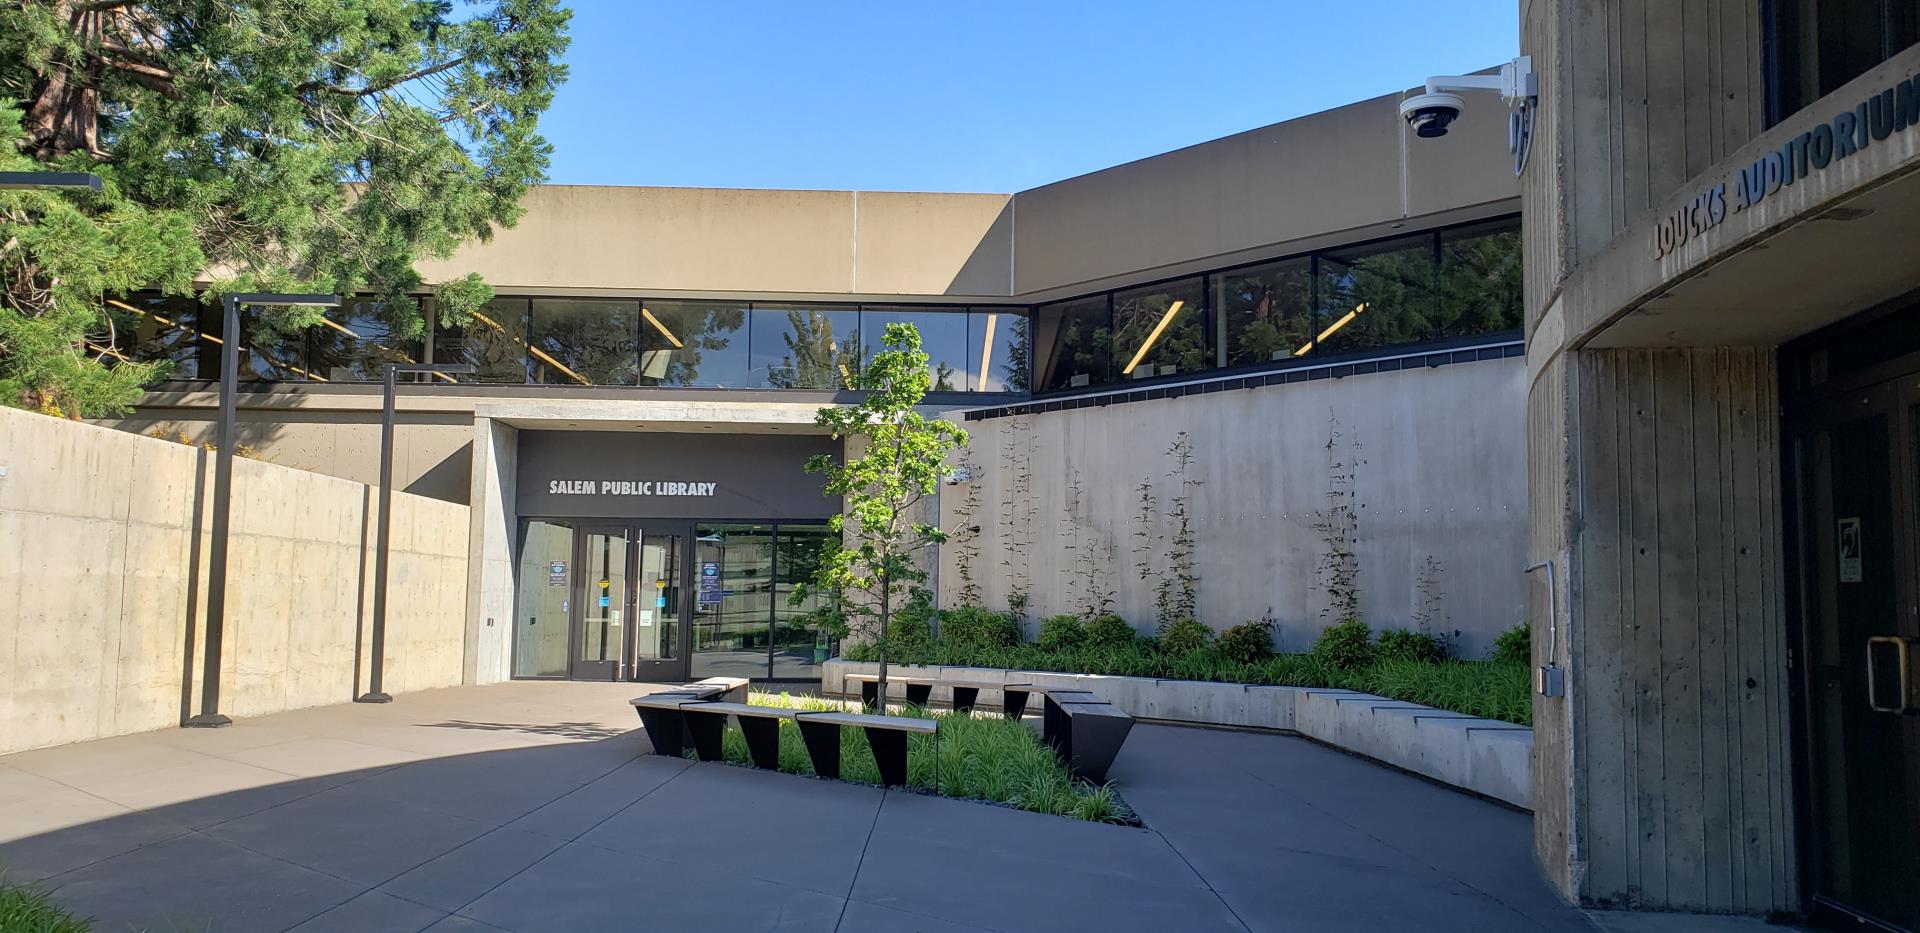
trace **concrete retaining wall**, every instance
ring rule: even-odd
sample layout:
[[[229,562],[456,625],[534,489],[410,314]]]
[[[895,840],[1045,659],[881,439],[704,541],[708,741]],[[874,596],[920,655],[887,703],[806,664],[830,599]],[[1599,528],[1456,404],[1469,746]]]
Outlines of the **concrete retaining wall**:
[[[1010,682],[1087,689],[1136,717],[1194,724],[1264,728],[1298,734],[1460,788],[1530,810],[1532,733],[1529,728],[1347,690],[1254,685],[979,668],[890,665],[890,673],[933,677],[981,684],[980,704],[996,708],[1002,701],[1001,687]],[[822,692],[832,694],[859,693],[844,680],[848,674],[877,673],[877,664],[833,659],[823,665]],[[950,688],[935,687],[933,702],[951,702]],[[904,684],[890,683],[889,696],[904,699]]]
[[[1506,358],[968,422],[972,486],[942,487],[942,528],[979,526],[978,554],[972,573],[985,606],[1005,607],[1012,587],[1027,582],[1030,620],[1086,610],[1088,552],[1121,616],[1147,632],[1156,625],[1155,579],[1137,570],[1144,559],[1156,574],[1165,573],[1173,530],[1168,516],[1177,487],[1166,451],[1182,431],[1193,445],[1191,506],[1199,618],[1219,630],[1250,619],[1273,617],[1280,650],[1305,650],[1328,622],[1316,574],[1327,548],[1315,525],[1328,502],[1330,417],[1338,421],[1338,461],[1353,462],[1361,609],[1374,628],[1412,625],[1423,603],[1422,568],[1430,557],[1443,566],[1429,592],[1439,600],[1433,630],[1450,635],[1461,657],[1485,657],[1498,633],[1525,620],[1527,503],[1525,477],[1525,366],[1520,358]],[[942,606],[962,603],[961,547],[941,547],[938,584]],[[1150,482],[1156,502],[1154,521],[1140,521],[1140,486]]]
[[[0,753],[175,726],[189,698],[182,680],[190,677],[192,702],[198,705],[214,458],[199,448],[0,407],[0,607]],[[346,701],[365,685],[378,490],[355,482],[242,458],[235,462],[221,710],[236,718]],[[395,693],[460,684],[465,607],[468,507],[396,493],[384,688]]]

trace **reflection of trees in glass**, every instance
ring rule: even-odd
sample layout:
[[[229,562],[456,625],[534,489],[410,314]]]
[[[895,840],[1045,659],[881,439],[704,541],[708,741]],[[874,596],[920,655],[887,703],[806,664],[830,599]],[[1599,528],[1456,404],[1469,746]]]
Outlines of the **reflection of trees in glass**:
[[[1435,335],[1434,249],[1431,237],[1422,237],[1417,243],[1358,256],[1327,256],[1320,259],[1322,320],[1327,328],[1364,304],[1364,309],[1351,321],[1333,333],[1326,342],[1328,349],[1341,350],[1381,347],[1429,340]]]
[[[1139,367],[1132,374],[1121,372],[1122,377],[1153,375],[1163,366],[1172,365],[1181,373],[1205,368],[1207,352],[1200,280],[1196,279],[1145,292],[1115,293],[1114,300],[1116,371],[1125,369],[1177,301],[1180,305],[1141,360]]]
[[[1058,320],[1051,345],[1052,352],[1045,359],[1044,388],[1054,390],[1073,387],[1075,376],[1086,376],[1088,384],[1097,385],[1110,381],[1115,370],[1113,334],[1105,296],[1066,302],[1046,308],[1044,312],[1057,316]]]
[[[1506,230],[1479,235],[1443,236],[1436,329],[1440,336],[1461,336],[1521,328],[1522,324],[1522,262],[1519,230]]]
[[[1315,335],[1312,305],[1311,263],[1302,260],[1222,274],[1215,277],[1215,304],[1227,330],[1225,366],[1244,366],[1289,359],[1308,346]]]
[[[1005,391],[1024,392],[1029,390],[1032,331],[1032,320],[1027,314],[1012,315],[1012,337],[1007,341],[1005,354],[1006,358],[1000,365]]]
[[[713,307],[709,308],[664,306],[649,308],[665,329],[681,344],[677,347],[649,323],[642,321],[642,341],[646,349],[642,356],[642,384],[689,386],[702,385],[700,367],[707,354],[722,355],[735,345],[736,336],[743,339],[747,312],[744,306]],[[712,384],[721,384],[735,374],[723,373]]]
[[[552,360],[533,354],[542,382],[557,383],[580,381],[602,385],[634,384],[637,380],[637,305],[625,302],[534,301],[533,324],[534,345]]]
[[[832,318],[825,312],[814,310],[787,311],[788,331],[781,336],[788,350],[781,363],[771,368],[768,381],[776,388],[854,388],[858,386],[862,360],[861,347],[857,330],[842,340],[835,340]]]

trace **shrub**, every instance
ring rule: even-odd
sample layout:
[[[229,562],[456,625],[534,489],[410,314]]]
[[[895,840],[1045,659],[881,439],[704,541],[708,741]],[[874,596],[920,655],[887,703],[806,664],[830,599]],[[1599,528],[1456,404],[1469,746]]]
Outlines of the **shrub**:
[[[1100,649],[1113,649],[1130,648],[1136,643],[1137,635],[1132,626],[1119,616],[1110,613],[1097,616],[1085,625],[1085,642],[1088,647]]]
[[[1493,660],[1512,663],[1531,664],[1530,629],[1524,622],[1502,632],[1495,640],[1493,655]]]
[[[995,612],[978,606],[962,606],[939,611],[941,639],[958,645],[981,647],[1007,647],[1019,644],[1022,635],[1017,620],[1009,613]]]
[[[90,922],[78,918],[53,903],[46,893],[37,889],[10,885],[0,885],[0,930],[40,933],[86,933],[91,927]],[[1123,821],[1124,816],[1091,805],[1085,795],[1075,801],[1077,810],[1070,814],[1085,819],[1110,822]],[[1078,808],[1086,808],[1084,817]]]
[[[1216,644],[1217,651],[1226,659],[1242,664],[1250,664],[1266,660],[1274,655],[1272,636],[1273,622],[1266,620],[1251,620],[1228,628],[1221,633]]]
[[[1213,633],[1210,627],[1192,618],[1182,618],[1164,627],[1159,636],[1160,649],[1164,654],[1178,657],[1206,647],[1213,641]]]
[[[1061,614],[1043,619],[1038,641],[1039,647],[1049,651],[1056,651],[1077,648],[1087,640],[1087,633],[1078,617],[1071,614]]]
[[[1373,662],[1376,652],[1370,629],[1359,619],[1351,619],[1325,627],[1311,650],[1313,656],[1336,668],[1351,669],[1362,667]]]
[[[1385,629],[1378,636],[1378,652],[1381,659],[1429,662],[1437,662],[1444,659],[1445,652],[1438,639],[1428,633],[1402,629]]]

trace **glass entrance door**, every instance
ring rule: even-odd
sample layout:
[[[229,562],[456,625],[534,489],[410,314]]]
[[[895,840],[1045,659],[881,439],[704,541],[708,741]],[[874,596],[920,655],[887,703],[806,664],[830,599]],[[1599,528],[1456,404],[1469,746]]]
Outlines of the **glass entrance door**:
[[[1808,700],[1814,840],[1809,850],[1819,904],[1909,930],[1920,930],[1920,690],[1915,668],[1920,656],[1920,381],[1910,377],[1838,394],[1814,405],[1801,453],[1807,480],[1805,539],[1809,651]]]
[[[685,634],[682,627],[686,622],[682,608],[682,535],[642,535],[635,589],[636,606],[633,615],[634,648],[630,679],[646,682],[669,683],[686,680]]]
[[[569,674],[573,679],[612,680],[618,679],[633,612],[634,594],[632,565],[639,541],[634,529],[618,526],[585,528],[580,536],[574,601],[575,607]]]

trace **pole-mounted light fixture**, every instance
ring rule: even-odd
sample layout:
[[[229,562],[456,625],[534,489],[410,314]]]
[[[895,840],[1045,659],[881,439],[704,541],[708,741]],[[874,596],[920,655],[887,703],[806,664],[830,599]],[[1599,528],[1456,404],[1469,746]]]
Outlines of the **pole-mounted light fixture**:
[[[383,676],[391,525],[393,444],[396,419],[396,374],[402,372],[446,376],[475,372],[471,364],[389,363],[383,367],[384,398],[379,489],[379,518],[377,533],[371,656],[368,691],[354,699],[357,703],[388,703],[393,698],[383,690]]]
[[[242,293],[224,296],[219,440],[216,455],[211,548],[210,552],[201,712],[182,723],[188,727],[216,728],[231,724],[231,719],[219,713],[220,675],[223,640],[233,455],[237,437],[236,401],[240,338],[240,305],[292,307],[336,307],[341,303],[336,295],[314,294]]]

